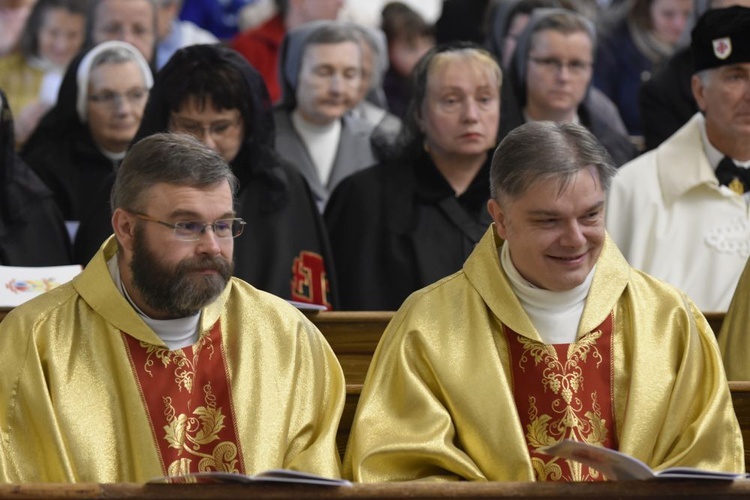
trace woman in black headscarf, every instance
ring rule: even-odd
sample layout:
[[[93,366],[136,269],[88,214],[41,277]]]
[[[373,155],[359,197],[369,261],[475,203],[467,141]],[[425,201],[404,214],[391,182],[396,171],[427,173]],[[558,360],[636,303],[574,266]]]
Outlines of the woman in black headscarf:
[[[262,289],[287,299],[329,306],[333,304],[330,286],[332,275],[327,238],[321,218],[314,204],[308,186],[298,172],[279,158],[273,148],[274,130],[270,100],[261,76],[243,57],[233,50],[219,45],[196,45],[178,50],[156,77],[135,141],[155,133],[167,131],[189,133],[220,153],[241,182],[237,202],[237,215],[247,220],[246,233],[235,241],[235,275]],[[91,256],[111,230],[108,219],[99,216],[96,220],[85,221],[76,244],[77,256],[83,259]]]
[[[55,204],[51,193],[33,172],[16,154],[12,115],[4,93],[0,90],[0,105],[2,109],[0,113],[0,265],[27,266],[43,266],[66,265],[72,262],[68,236],[62,218]]]

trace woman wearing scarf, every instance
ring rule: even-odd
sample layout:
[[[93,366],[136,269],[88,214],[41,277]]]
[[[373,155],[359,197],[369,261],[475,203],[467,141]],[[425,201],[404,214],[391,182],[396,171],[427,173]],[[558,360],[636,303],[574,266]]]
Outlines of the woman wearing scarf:
[[[147,63],[138,50],[124,42],[111,41],[100,44],[72,62],[67,70],[61,86],[57,104],[43,119],[22,150],[21,155],[51,190],[65,220],[77,222],[96,208],[91,199],[101,188],[106,178],[117,168],[138,128],[153,78]]]
[[[613,158],[615,165],[620,166],[634,157],[636,152],[620,122],[618,114],[611,101],[591,86],[593,61],[596,43],[596,34],[593,24],[581,15],[565,9],[536,9],[532,13],[528,23],[518,40],[518,44],[507,73],[509,89],[503,96],[500,135],[501,140],[514,128],[529,121],[553,121],[559,123],[571,122],[580,123],[588,128],[602,144]]]

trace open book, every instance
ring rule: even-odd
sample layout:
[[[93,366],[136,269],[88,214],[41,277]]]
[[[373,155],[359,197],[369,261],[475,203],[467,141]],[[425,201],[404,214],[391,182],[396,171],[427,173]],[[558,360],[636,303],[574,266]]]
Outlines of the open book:
[[[540,452],[580,462],[603,473],[608,480],[636,480],[660,478],[701,479],[723,480],[730,481],[747,476],[741,473],[718,472],[686,467],[674,467],[659,471],[654,471],[641,461],[618,451],[581,442],[566,439],[555,445],[539,448]]]
[[[201,484],[214,483],[240,483],[263,482],[273,482],[289,484],[301,484],[323,486],[349,486],[353,484],[346,480],[328,478],[309,473],[285,469],[275,469],[253,475],[225,472],[200,472],[181,475],[161,477],[148,481],[148,484],[186,484],[197,483]]]
[[[0,266],[0,307],[14,307],[19,305],[74,278],[82,269],[80,265],[68,265],[67,266],[33,267]]]

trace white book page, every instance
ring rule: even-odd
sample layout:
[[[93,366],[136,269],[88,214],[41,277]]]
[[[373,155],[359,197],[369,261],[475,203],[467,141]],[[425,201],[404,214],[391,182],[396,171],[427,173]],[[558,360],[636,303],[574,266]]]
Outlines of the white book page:
[[[664,479],[695,479],[732,480],[745,477],[745,474],[711,471],[688,467],[675,467],[656,472],[651,470],[645,463],[633,457],[615,450],[571,440],[564,440],[555,445],[541,448],[538,451],[551,455],[577,461],[582,463],[603,473],[608,480],[638,480],[659,478]]]

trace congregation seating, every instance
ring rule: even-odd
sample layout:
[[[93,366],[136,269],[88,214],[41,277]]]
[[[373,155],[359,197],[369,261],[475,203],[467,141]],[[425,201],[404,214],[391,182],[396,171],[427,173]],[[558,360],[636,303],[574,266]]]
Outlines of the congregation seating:
[[[339,360],[347,380],[345,405],[338,431],[337,442],[340,451],[343,455],[366,373],[379,340],[393,313],[382,312],[311,312],[306,314],[325,336]],[[742,430],[746,453],[746,462],[750,473],[750,382],[729,381],[735,410]],[[724,317],[724,313],[705,313],[714,332],[718,332]],[[0,309],[0,322],[3,318],[9,309]]]

